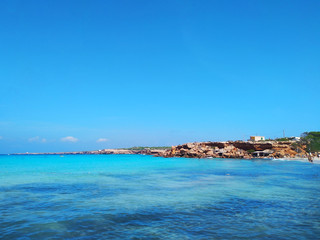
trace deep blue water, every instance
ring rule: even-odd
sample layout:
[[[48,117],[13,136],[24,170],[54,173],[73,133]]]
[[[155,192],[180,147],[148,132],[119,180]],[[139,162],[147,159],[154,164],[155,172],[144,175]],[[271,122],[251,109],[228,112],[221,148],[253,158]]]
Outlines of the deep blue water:
[[[43,156],[0,156],[0,239],[320,239],[320,165],[294,161],[258,161],[227,159],[208,159],[160,158],[136,155],[103,155]]]

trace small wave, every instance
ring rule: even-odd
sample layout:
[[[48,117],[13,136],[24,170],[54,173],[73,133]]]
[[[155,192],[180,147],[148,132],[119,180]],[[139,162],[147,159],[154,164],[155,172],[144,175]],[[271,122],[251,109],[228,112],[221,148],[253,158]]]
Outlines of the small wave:
[[[308,163],[309,162],[307,158],[280,158],[276,159],[272,159],[272,161],[291,161],[304,162]],[[313,163],[318,164],[320,164],[320,159],[313,159]]]

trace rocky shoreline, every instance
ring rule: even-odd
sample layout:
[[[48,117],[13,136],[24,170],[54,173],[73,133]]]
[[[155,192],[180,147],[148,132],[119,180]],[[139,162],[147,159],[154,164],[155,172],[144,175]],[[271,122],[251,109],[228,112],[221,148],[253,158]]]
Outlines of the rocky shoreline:
[[[294,142],[288,141],[284,142],[276,141],[253,142],[247,141],[248,142],[240,141],[230,141],[226,142],[210,142],[188,143],[172,147],[171,150],[168,150],[159,156],[168,157],[175,157],[198,158],[237,158],[241,159],[262,158],[294,158],[299,157],[303,158],[307,157],[306,151],[302,148],[295,145]]]
[[[14,154],[17,155],[67,155],[90,154],[136,154],[151,155],[159,157],[174,157],[197,158],[232,158],[241,159],[264,158],[307,158],[308,155],[304,148],[296,145],[294,141],[265,141],[261,142],[241,141],[229,141],[227,142],[200,142],[188,143],[176,146],[172,146],[171,149],[159,149],[145,148],[140,150],[122,149],[107,149],[91,151],[69,152],[43,153],[32,153]]]

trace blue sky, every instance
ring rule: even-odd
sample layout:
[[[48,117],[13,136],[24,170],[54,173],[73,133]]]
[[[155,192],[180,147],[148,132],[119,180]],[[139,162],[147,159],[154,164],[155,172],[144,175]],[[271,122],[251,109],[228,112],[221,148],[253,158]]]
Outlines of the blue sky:
[[[272,138],[281,137],[283,129],[288,136],[300,135],[303,131],[320,130],[320,43],[320,1],[174,1],[32,1],[0,0],[0,153],[90,150],[115,147],[171,145],[194,141],[247,139],[251,135],[257,134]]]

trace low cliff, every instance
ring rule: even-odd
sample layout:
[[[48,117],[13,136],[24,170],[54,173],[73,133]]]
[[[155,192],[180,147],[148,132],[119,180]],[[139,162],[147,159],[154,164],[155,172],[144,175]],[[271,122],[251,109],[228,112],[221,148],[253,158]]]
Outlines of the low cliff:
[[[156,155],[156,156],[171,157],[201,158],[244,158],[248,159],[258,157],[265,157],[282,158],[286,157],[290,158],[299,156],[302,157],[306,156],[306,152],[302,149],[294,146],[293,142],[254,142],[232,141],[227,142],[210,142],[190,143],[174,146],[169,150],[167,150],[162,153]]]

